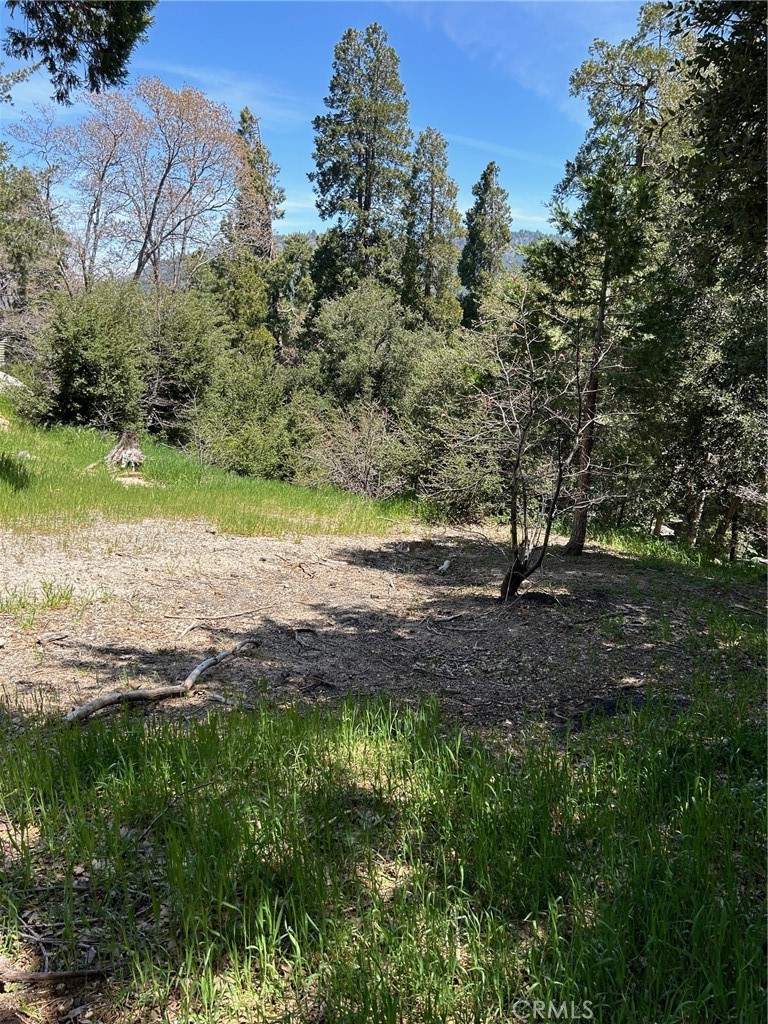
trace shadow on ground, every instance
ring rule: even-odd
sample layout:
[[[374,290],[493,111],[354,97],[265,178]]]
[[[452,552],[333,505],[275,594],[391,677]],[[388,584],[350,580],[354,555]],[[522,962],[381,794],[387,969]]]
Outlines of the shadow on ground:
[[[191,698],[157,705],[163,713],[197,714],[216,703],[251,704],[264,695],[279,706],[336,702],[349,695],[388,698],[408,706],[433,696],[446,717],[471,726],[508,728],[546,719],[559,729],[596,714],[612,715],[643,703],[648,692],[661,688],[670,699],[684,701],[689,683],[690,653],[680,638],[695,620],[695,605],[702,598],[731,606],[732,586],[621,555],[592,550],[578,559],[565,558],[555,546],[540,575],[531,579],[518,597],[505,603],[495,597],[505,568],[501,550],[479,539],[456,536],[440,540],[392,541],[365,548],[338,542],[331,558],[296,564],[291,570],[290,585],[314,587],[292,605],[290,615],[259,614],[194,623],[162,647],[100,639],[84,646],[77,631],[48,645],[60,673],[93,677],[97,686],[83,693],[83,702],[98,692],[130,685],[147,687],[182,679],[205,657],[252,637],[254,649],[225,662],[202,677]],[[16,680],[17,692],[28,696],[46,688],[39,674]],[[344,584],[356,574],[354,595]]]

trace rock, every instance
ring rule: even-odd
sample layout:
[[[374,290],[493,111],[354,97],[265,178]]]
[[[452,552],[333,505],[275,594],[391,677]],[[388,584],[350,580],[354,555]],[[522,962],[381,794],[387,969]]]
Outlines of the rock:
[[[68,637],[68,633],[55,633],[53,632],[40,635],[37,639],[38,644],[42,645],[62,640]]]
[[[26,385],[21,381],[7,373],[0,371],[0,391],[7,390],[13,388],[21,388],[26,389]]]

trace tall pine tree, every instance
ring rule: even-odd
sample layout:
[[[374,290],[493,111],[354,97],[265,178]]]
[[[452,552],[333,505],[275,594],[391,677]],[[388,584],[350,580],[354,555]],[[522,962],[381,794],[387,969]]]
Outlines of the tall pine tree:
[[[507,193],[498,182],[499,169],[495,162],[490,162],[471,191],[475,197],[475,203],[466,215],[467,236],[458,267],[459,278],[466,291],[463,301],[465,324],[470,325],[477,320],[482,302],[488,295],[495,281],[504,270],[504,256],[511,243],[511,214]]]
[[[391,241],[402,204],[409,163],[408,148],[412,137],[408,124],[408,105],[399,75],[399,60],[382,27],[374,22],[363,31],[348,29],[336,46],[329,95],[324,100],[329,112],[314,119],[316,171],[309,174],[317,196],[317,206],[322,219],[338,218],[337,229],[349,238],[335,247],[355,263],[355,276],[380,273],[392,255]]]
[[[235,240],[245,245],[256,257],[274,259],[274,246],[273,222],[283,216],[280,206],[285,197],[284,191],[276,181],[280,168],[271,159],[271,154],[262,139],[258,120],[247,107],[241,109],[237,133],[243,143],[244,150],[242,171],[234,227]]]
[[[456,206],[457,186],[448,173],[447,145],[443,136],[433,128],[427,128],[419,135],[416,143],[405,208],[406,242],[403,263],[403,299],[406,304],[420,311],[426,320],[437,328],[446,329],[457,326],[461,319],[461,307],[456,297],[459,283],[456,272],[458,253],[456,243],[462,232],[460,215]]]
[[[573,521],[566,554],[581,555],[586,539],[589,512],[593,503],[595,448],[598,418],[606,386],[606,357],[611,348],[626,353],[638,328],[637,283],[639,272],[661,255],[654,248],[654,224],[658,213],[659,191],[655,165],[658,140],[651,134],[651,125],[658,116],[670,59],[661,4],[650,3],[642,7],[637,34],[615,45],[596,39],[590,48],[590,56],[571,76],[571,95],[587,97],[592,124],[576,159],[568,164],[565,177],[556,190],[552,217],[561,235],[571,241],[555,243],[563,250],[568,247],[566,262],[571,264],[569,282],[578,282],[574,296],[580,311],[572,331],[581,389],[580,428],[577,449]],[[615,313],[623,305],[621,344]],[[574,201],[580,205],[574,213],[569,207]]]

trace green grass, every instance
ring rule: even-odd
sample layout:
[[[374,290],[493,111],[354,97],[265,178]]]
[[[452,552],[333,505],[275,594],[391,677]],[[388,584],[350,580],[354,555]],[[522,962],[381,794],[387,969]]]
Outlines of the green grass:
[[[72,584],[59,584],[54,581],[42,580],[37,591],[30,588],[12,588],[0,592],[0,614],[10,614],[20,628],[30,628],[34,627],[41,612],[66,608],[73,608],[76,613],[81,615],[89,606],[96,602],[109,600],[111,595],[104,593],[93,593],[76,596]]]
[[[11,420],[11,430],[0,433],[0,524],[15,530],[58,532],[103,518],[113,521],[133,521],[149,518],[202,520],[216,525],[220,531],[244,535],[387,534],[393,520],[405,521],[414,514],[413,504],[405,501],[376,502],[334,490],[315,490],[282,483],[245,478],[194,462],[178,451],[148,439],[141,443],[147,459],[143,475],[152,487],[124,487],[102,464],[88,473],[85,468],[105,456],[115,440],[92,429],[57,427],[43,430],[14,418],[6,401],[0,403],[0,412]],[[27,451],[33,458],[18,458],[18,451]]]
[[[703,548],[695,548],[682,544],[674,543],[645,534],[629,531],[603,530],[592,530],[588,542],[642,558],[644,567],[663,568],[673,568],[677,571],[687,571],[700,577],[703,572],[717,579],[742,579],[748,582],[765,578],[766,571],[764,566],[743,562],[732,563],[718,559],[711,552]]]
[[[349,702],[337,711],[260,708],[251,713],[236,711],[192,723],[120,715],[79,728],[41,723],[21,729],[7,720],[0,764],[0,820],[6,823],[0,933],[12,955],[30,919],[37,933],[56,937],[51,966],[83,966],[92,948],[108,971],[108,996],[120,1020],[149,1019],[153,1011],[183,1024],[233,1021],[464,1024],[536,1019],[533,1003],[571,1004],[610,1024],[700,1024],[729,1021],[751,1024],[764,1019],[765,741],[760,665],[738,669],[744,655],[757,653],[761,631],[721,611],[689,636],[695,689],[684,711],[659,697],[619,721],[610,718],[564,738],[538,729],[506,752],[441,722],[431,704],[415,709]]]

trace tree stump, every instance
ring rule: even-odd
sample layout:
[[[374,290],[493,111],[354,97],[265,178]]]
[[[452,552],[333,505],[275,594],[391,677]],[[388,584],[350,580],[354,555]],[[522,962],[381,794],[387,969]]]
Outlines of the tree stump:
[[[106,455],[104,460],[108,466],[115,468],[119,467],[123,469],[129,468],[138,469],[145,461],[145,457],[140,447],[136,431],[132,430],[125,430],[122,435],[117,445]]]

